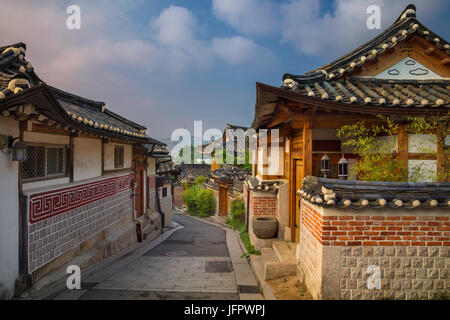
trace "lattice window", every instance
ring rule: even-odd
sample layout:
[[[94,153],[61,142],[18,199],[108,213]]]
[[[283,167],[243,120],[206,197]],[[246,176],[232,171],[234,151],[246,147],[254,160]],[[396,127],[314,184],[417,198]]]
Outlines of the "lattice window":
[[[124,147],[122,146],[115,146],[114,165],[116,170],[117,169],[124,168]]]
[[[23,163],[23,176],[24,181],[30,181],[53,178],[57,178],[66,176],[67,148],[64,146],[49,146],[29,145],[27,150],[28,156],[28,160]]]

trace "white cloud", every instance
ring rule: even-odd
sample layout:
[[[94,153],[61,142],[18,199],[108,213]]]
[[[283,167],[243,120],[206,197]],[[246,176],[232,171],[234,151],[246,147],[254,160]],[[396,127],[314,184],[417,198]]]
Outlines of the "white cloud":
[[[160,15],[155,19],[152,22],[153,27],[157,29],[159,33],[154,37],[159,43],[170,46],[179,47],[188,47],[190,42],[195,41],[194,36],[194,29],[196,28],[197,22],[192,12],[183,7],[171,6],[162,11]]]
[[[214,38],[212,42],[212,49],[215,54],[219,57],[227,62],[231,65],[237,65],[242,64],[249,61],[258,54],[259,49],[258,48],[254,41],[240,36],[229,38]]]
[[[237,30],[247,35],[265,35],[272,32],[277,28],[276,24],[276,4],[268,0],[213,0],[213,13],[220,19],[226,22],[232,26]]]
[[[369,5],[376,4],[381,7],[381,27],[384,29],[391,25],[412,0],[334,0],[329,11],[323,12],[322,2],[317,0],[287,0],[280,2],[273,0],[213,0],[213,13],[220,19],[224,21],[238,31],[248,35],[263,36],[274,34],[278,34],[283,42],[292,44],[299,52],[311,55],[323,56],[329,58],[338,56],[352,50],[376,35],[383,30],[370,30],[366,26],[367,15],[366,10]],[[415,0],[419,19],[421,20],[434,18],[441,13],[443,8],[448,5],[446,0]]]

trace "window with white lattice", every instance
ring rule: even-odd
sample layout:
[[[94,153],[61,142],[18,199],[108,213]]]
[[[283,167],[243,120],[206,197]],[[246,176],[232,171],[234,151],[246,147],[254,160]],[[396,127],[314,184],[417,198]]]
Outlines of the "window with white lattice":
[[[56,178],[65,177],[67,172],[66,168],[67,166],[67,146],[47,145],[28,145],[27,152],[27,161],[23,162],[23,166],[22,177],[24,182]]]

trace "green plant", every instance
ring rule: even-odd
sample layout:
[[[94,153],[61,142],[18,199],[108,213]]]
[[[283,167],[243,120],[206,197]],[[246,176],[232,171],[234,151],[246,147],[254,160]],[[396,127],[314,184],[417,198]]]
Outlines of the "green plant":
[[[215,202],[215,198],[212,191],[206,189],[200,188],[197,184],[189,187],[182,193],[182,197],[185,202],[187,206],[187,212],[193,216],[204,217],[208,217],[214,214],[216,206]]]
[[[248,258],[249,254],[258,255],[262,254],[251,244],[245,221],[245,205],[243,199],[235,199],[243,202],[237,201],[235,203],[235,212],[238,214],[234,215],[233,214],[227,218],[226,223],[228,225],[239,232],[239,235],[248,253],[244,253],[240,258]],[[243,210],[241,209],[243,204]],[[243,217],[242,214],[240,214],[243,213]]]
[[[410,133],[432,134],[438,136],[439,152],[444,153],[440,155],[442,168],[438,170],[438,173],[420,163],[416,165],[409,165],[400,159],[397,152],[408,151],[408,145],[399,145],[397,148],[397,142],[395,138],[400,132],[400,123],[393,121],[388,117],[378,116],[381,120],[381,124],[368,126],[363,119],[353,124],[344,126],[338,129],[338,137],[348,139],[342,144],[353,148],[353,152],[360,156],[356,164],[351,167],[352,174],[357,176],[359,180],[372,181],[409,181],[413,182],[427,180],[436,181],[448,181],[449,164],[446,155],[445,138],[449,132],[448,128],[449,112],[445,115],[421,117],[408,117],[406,124],[403,129]],[[436,156],[436,152],[427,145],[420,146],[421,152]]]
[[[408,169],[392,151],[395,146],[395,140],[388,137],[393,136],[399,131],[399,125],[392,121],[387,117],[380,117],[384,122],[380,125],[367,126],[366,122],[362,120],[350,125],[346,125],[338,129],[337,137],[344,137],[348,139],[342,144],[352,147],[354,152],[361,157],[352,168],[352,173],[358,177],[358,180],[373,181],[404,181],[408,174]]]
[[[231,217],[233,220],[237,220],[244,221],[245,217],[246,208],[245,207],[245,203],[243,199],[241,198],[236,198],[238,199],[234,199],[231,201],[230,212]]]
[[[450,152],[450,147],[445,142],[446,138],[450,133],[450,129],[449,125],[450,119],[450,112],[445,113],[425,116],[408,116],[408,129],[412,132],[422,134],[432,134],[436,136],[437,142],[437,152],[433,151],[424,151],[427,153],[433,154],[441,159],[437,173],[435,177],[437,181],[444,182],[449,181],[450,169],[450,161],[447,160]]]

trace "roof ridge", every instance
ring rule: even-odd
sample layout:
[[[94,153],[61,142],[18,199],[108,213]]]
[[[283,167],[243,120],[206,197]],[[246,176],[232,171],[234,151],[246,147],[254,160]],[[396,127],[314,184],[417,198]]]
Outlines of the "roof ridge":
[[[287,79],[295,79],[299,81],[325,78],[330,79],[340,77],[345,73],[353,71],[356,66],[361,66],[366,62],[370,61],[376,57],[383,54],[387,49],[392,48],[400,42],[405,40],[412,34],[417,33],[428,41],[435,43],[439,49],[443,50],[450,56],[450,45],[446,40],[430,30],[416,18],[415,5],[408,5],[397,20],[390,26],[375,37],[346,54],[316,69],[310,71],[302,75],[294,75],[287,73],[283,75],[283,81]]]

